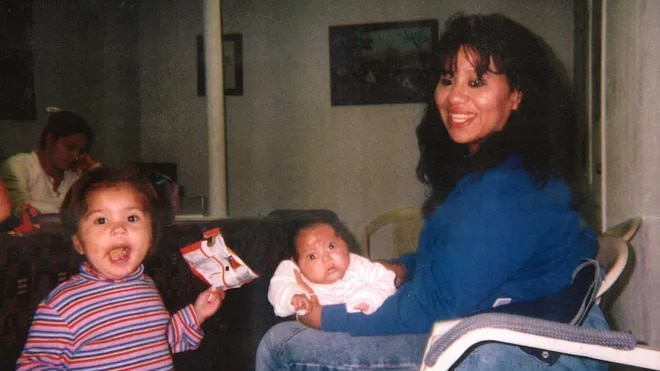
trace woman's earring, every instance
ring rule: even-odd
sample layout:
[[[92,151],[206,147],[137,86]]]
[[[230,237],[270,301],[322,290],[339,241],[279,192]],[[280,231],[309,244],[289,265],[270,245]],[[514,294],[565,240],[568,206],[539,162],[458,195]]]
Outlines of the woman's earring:
[[[520,90],[516,90],[514,100],[514,104],[513,109],[515,112],[518,108],[522,100],[522,93]]]

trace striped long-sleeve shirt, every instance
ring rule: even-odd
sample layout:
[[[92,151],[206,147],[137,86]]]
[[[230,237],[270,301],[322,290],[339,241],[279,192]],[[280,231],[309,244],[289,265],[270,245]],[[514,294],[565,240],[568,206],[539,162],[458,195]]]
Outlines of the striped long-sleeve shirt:
[[[173,370],[172,353],[198,348],[203,336],[194,308],[190,305],[171,316],[165,308],[153,280],[145,274],[142,265],[137,272],[122,280],[110,280],[99,277],[87,263],[83,263],[79,273],[56,287],[37,308],[23,352],[17,362],[17,370],[67,369],[72,370]]]

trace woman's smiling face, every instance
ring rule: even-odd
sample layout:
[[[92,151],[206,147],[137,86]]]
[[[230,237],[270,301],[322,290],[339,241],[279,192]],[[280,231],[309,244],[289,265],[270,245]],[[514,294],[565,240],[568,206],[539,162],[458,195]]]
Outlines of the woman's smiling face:
[[[78,231],[73,237],[74,248],[81,254],[85,256],[90,265],[103,277],[116,280],[124,278],[137,270],[151,248],[152,238],[152,221],[151,216],[144,208],[145,203],[143,195],[132,186],[127,184],[118,184],[106,186],[90,192],[87,197],[87,211],[82,215],[78,227]]]
[[[496,70],[494,64],[490,62],[489,70],[479,77],[475,69],[478,61],[478,54],[468,48],[462,47],[457,51],[455,72],[441,76],[435,90],[434,99],[445,126],[450,136],[456,143],[467,144],[470,152],[475,153],[479,148],[480,143],[491,134],[501,131],[505,126],[512,111],[517,109],[523,96],[520,91],[511,89],[505,75],[492,72]]]

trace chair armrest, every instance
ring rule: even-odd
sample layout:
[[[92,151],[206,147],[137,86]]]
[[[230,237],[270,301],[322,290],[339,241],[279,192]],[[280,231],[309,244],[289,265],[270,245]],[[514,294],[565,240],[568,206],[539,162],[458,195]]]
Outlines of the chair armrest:
[[[639,345],[634,337],[628,333],[580,327],[568,324],[522,316],[503,313],[486,313],[476,315],[457,321],[440,321],[435,324],[427,344],[421,370],[447,370],[469,349],[479,342],[493,341],[548,350],[558,352],[651,369],[660,370],[660,349]]]

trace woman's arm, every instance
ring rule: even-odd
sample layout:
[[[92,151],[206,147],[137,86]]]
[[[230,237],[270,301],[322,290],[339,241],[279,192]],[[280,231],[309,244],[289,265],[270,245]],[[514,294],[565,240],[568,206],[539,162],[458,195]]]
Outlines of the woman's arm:
[[[4,182],[0,178],[0,222],[1,222],[8,218],[11,214],[12,206],[10,197],[7,190],[4,185]]]
[[[504,284],[515,285],[515,276],[537,250],[543,248],[541,241],[557,222],[569,229],[578,227],[578,221],[570,207],[570,195],[566,186],[558,190],[548,185],[540,191],[524,172],[520,171],[488,174],[462,183],[426,223],[416,256],[416,271],[407,273],[413,276],[400,287],[394,296],[389,297],[377,311],[368,316],[361,313],[348,313],[340,306],[324,306],[320,312],[322,330],[348,332],[354,335],[369,335],[428,332],[434,321],[465,316],[493,305],[492,299]],[[539,294],[538,290],[525,288],[518,284],[514,289]],[[541,261],[539,267],[527,266],[532,271],[550,262]],[[570,281],[570,272],[566,278]]]
[[[23,162],[18,157],[14,156],[4,161],[0,167],[0,176],[9,195],[12,207],[16,209],[27,203],[30,203],[28,185],[28,175]]]

